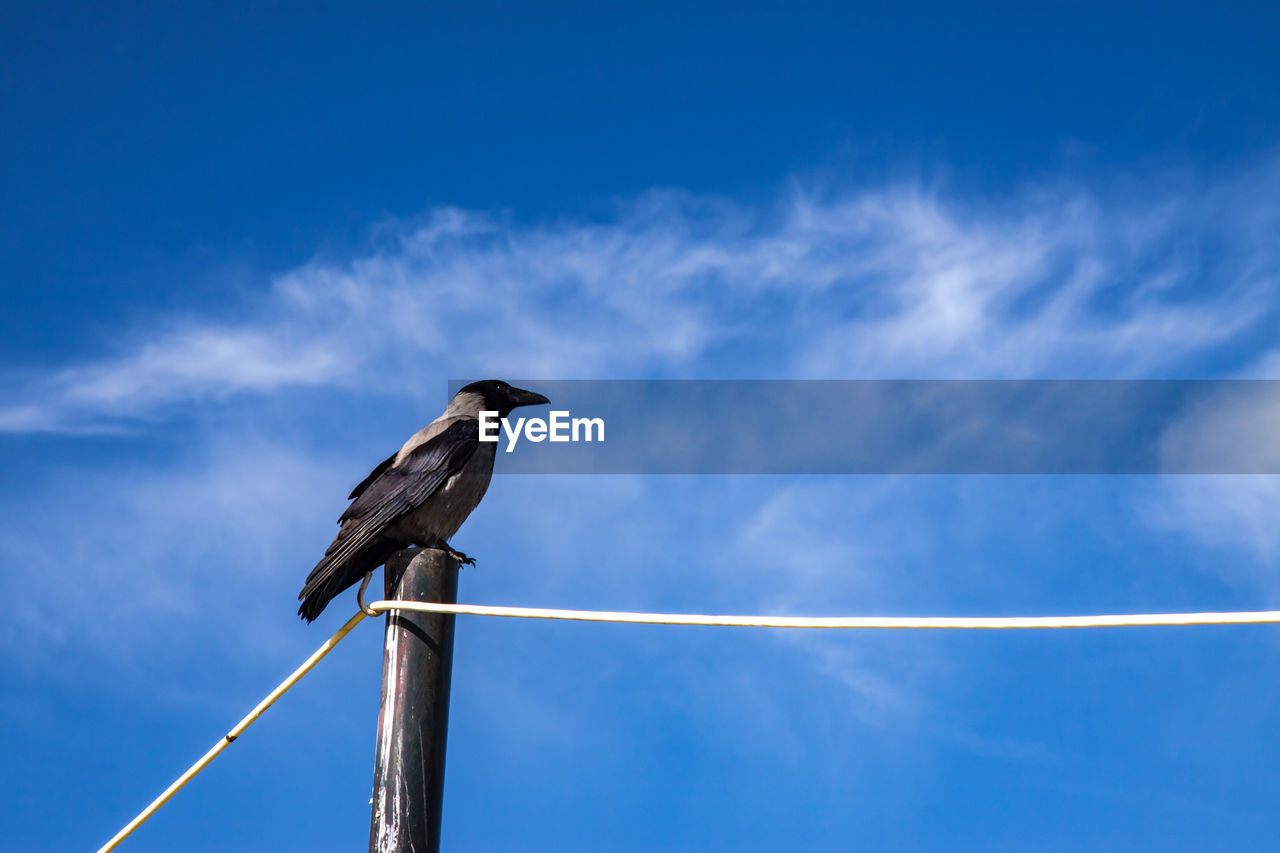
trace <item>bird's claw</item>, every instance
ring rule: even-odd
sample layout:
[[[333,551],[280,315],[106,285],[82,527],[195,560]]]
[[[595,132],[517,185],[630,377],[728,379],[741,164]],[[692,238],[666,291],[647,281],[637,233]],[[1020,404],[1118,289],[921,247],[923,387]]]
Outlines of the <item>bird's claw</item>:
[[[474,566],[476,563],[475,559],[469,557],[465,554],[453,548],[446,542],[441,541],[434,547],[443,551],[454,560],[463,565]]]

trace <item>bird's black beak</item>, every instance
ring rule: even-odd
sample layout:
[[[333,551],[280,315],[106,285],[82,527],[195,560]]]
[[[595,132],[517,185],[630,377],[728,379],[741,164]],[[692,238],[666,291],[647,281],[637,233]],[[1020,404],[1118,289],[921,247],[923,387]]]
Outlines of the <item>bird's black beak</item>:
[[[534,392],[512,387],[509,396],[513,408],[517,407],[535,405],[546,404],[550,402],[548,398],[540,394]]]

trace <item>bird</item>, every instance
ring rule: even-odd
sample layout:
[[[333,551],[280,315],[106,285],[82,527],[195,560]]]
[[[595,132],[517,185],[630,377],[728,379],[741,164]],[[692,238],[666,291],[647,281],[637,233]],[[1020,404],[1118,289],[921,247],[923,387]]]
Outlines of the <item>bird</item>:
[[[501,380],[483,380],[461,387],[440,416],[409,438],[397,452],[379,464],[347,497],[351,502],[339,519],[340,531],[308,576],[299,594],[299,616],[308,623],[315,620],[331,600],[403,549],[413,545],[442,549],[461,562],[474,565],[474,561],[447,544],[482,499],[491,480],[497,442],[480,440],[479,412],[495,411],[504,419],[516,408],[549,403],[544,395],[514,387]]]

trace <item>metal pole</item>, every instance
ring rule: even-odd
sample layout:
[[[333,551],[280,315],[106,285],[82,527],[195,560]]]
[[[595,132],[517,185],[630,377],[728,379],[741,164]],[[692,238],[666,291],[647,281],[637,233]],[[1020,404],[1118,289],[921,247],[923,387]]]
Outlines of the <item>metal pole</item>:
[[[390,611],[387,618],[369,848],[370,853],[435,853],[439,852],[448,711],[455,617],[451,615]],[[459,563],[440,549],[414,549],[400,552],[385,564],[385,598],[456,604]]]

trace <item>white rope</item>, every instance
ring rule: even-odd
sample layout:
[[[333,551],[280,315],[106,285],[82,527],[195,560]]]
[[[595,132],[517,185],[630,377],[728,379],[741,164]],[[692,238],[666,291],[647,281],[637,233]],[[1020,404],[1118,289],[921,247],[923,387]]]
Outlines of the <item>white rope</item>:
[[[737,627],[829,629],[1027,629],[1256,624],[1280,623],[1280,611],[1250,611],[1065,616],[969,617],[886,617],[882,616],[816,617],[709,615],[577,610],[434,603],[405,601],[377,601],[366,605],[373,611],[403,610],[430,613],[639,624]]]
[[[340,642],[366,615],[396,610],[449,614],[636,624],[815,629],[1045,629],[1156,626],[1227,625],[1280,623],[1280,611],[1251,611],[1079,616],[997,617],[795,617],[710,615],[598,611],[450,604],[404,601],[381,601],[365,604],[361,599],[361,609],[253,709],[216,744],[97,852],[108,853],[120,844],[221,753]],[[367,576],[358,597],[362,599]]]

